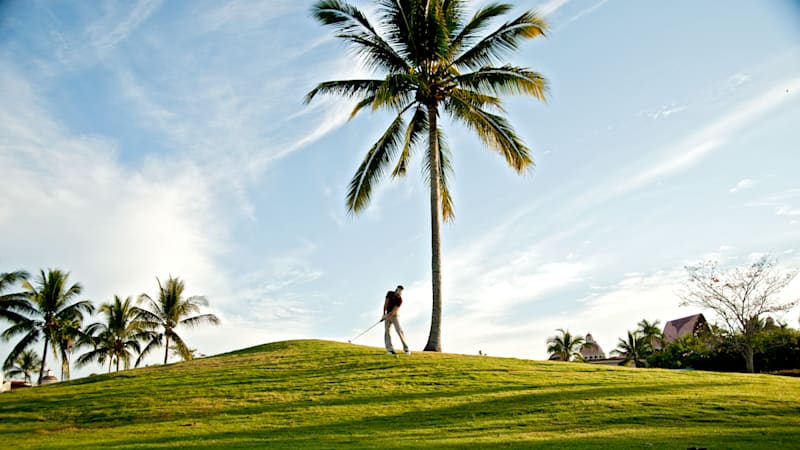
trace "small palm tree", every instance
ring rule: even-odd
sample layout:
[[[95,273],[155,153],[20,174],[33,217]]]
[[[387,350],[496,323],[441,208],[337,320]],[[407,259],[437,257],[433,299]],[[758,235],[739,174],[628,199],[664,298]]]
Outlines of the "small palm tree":
[[[319,0],[312,8],[312,15],[324,25],[334,27],[338,37],[347,41],[370,69],[375,69],[384,78],[322,82],[306,95],[307,103],[322,94],[338,95],[358,100],[351,117],[365,108],[390,110],[395,117],[387,129],[369,151],[350,182],[346,201],[349,212],[356,213],[366,209],[374,188],[393,163],[392,177],[405,176],[413,153],[427,141],[423,166],[429,182],[431,227],[432,271],[432,320],[426,351],[441,351],[442,285],[440,221],[454,219],[454,209],[447,178],[452,172],[452,157],[439,123],[440,115],[445,113],[475,132],[484,144],[496,152],[518,173],[523,173],[534,164],[529,151],[506,118],[500,95],[528,95],[545,101],[546,81],[542,75],[527,68],[501,64],[505,56],[517,49],[522,41],[544,35],[547,25],[536,13],[528,11],[501,25],[493,32],[482,35],[493,20],[511,11],[508,4],[490,4],[478,9],[470,18],[466,13],[466,0],[415,0],[375,1],[381,27],[377,29],[362,11],[344,0]]]
[[[31,383],[31,374],[38,368],[41,363],[41,360],[34,350],[24,350],[14,360],[12,366],[6,371],[6,375],[10,378],[21,376],[26,382]]]
[[[118,296],[114,296],[113,302],[102,304],[99,309],[99,313],[105,316],[105,321],[91,324],[85,330],[86,342],[94,348],[80,356],[77,361],[78,366],[83,366],[92,362],[96,362],[102,365],[107,359],[109,363],[109,372],[111,371],[112,363],[116,363],[116,371],[120,371],[120,361],[124,364],[125,369],[129,368],[134,353],[141,353],[140,342],[152,340],[154,332],[146,330],[145,325],[139,318],[144,311],[134,305],[130,296],[123,300]]]
[[[137,318],[144,330],[153,331],[152,337],[140,354],[135,366],[138,366],[145,356],[154,349],[163,346],[165,347],[164,364],[168,362],[169,351],[172,345],[186,360],[191,359],[191,351],[184,341],[176,332],[179,325],[191,327],[204,323],[218,325],[219,319],[213,314],[192,315],[200,312],[200,307],[209,305],[207,299],[202,296],[183,297],[184,287],[184,282],[179,279],[170,276],[164,284],[157,279],[159,287],[157,301],[144,294],[139,297],[139,302],[144,304],[145,308],[143,308]]]
[[[70,286],[68,282],[69,273],[54,268],[47,271],[41,270],[38,279],[33,283],[25,280],[22,284],[26,297],[25,301],[14,307],[14,324],[2,333],[2,338],[6,341],[17,335],[22,335],[21,339],[12,350],[5,361],[4,368],[10,367],[19,354],[42,337],[44,341],[38,384],[41,384],[49,345],[53,345],[58,348],[62,328],[76,321],[81,322],[85,314],[91,314],[95,308],[89,300],[74,301],[83,289],[78,282]]]
[[[585,342],[584,339],[578,336],[573,336],[568,330],[560,329],[556,329],[560,334],[547,338],[547,353],[558,355],[562,361],[570,361],[574,359],[578,360],[582,360],[580,350]]]
[[[83,333],[81,329],[82,325],[82,319],[70,318],[71,319],[61,320],[57,328],[56,334],[52,342],[54,353],[59,355],[61,362],[61,380],[70,380],[70,358],[74,351],[84,344],[85,340],[82,337]]]
[[[637,331],[641,336],[645,337],[651,348],[651,349],[655,349],[657,346],[660,347],[663,340],[663,334],[660,325],[660,321],[656,320],[652,323],[643,318],[637,325]]]
[[[633,367],[647,367],[647,357],[652,351],[647,337],[642,335],[637,331],[627,331],[627,340],[619,338],[617,348],[611,352],[623,356],[624,358],[620,365],[633,365]]]

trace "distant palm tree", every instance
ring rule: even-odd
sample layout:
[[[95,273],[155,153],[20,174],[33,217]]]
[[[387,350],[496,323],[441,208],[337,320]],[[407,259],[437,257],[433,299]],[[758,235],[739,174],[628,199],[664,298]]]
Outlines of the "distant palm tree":
[[[70,380],[70,357],[75,350],[82,345],[85,341],[82,337],[82,319],[72,318],[60,321],[56,334],[53,340],[53,351],[59,355],[61,360],[61,380]]]
[[[200,312],[200,307],[209,305],[207,299],[202,296],[183,297],[184,282],[179,279],[170,276],[163,285],[158,278],[159,290],[157,300],[154,300],[144,293],[139,298],[139,302],[144,304],[145,308],[141,310],[138,318],[145,330],[154,331],[150,340],[140,354],[136,362],[136,367],[150,351],[163,345],[165,347],[164,364],[167,363],[171,344],[178,350],[184,359],[191,359],[191,350],[178,334],[176,329],[180,325],[191,327],[204,323],[216,325],[220,320],[213,314],[191,315]]]
[[[80,284],[76,283],[70,286],[68,282],[69,273],[63,272],[57,269],[51,269],[46,273],[42,269],[35,283],[28,281],[22,283],[27,298],[25,302],[16,306],[14,324],[2,333],[2,338],[6,341],[17,335],[24,335],[12,350],[5,361],[4,367],[10,367],[19,354],[41,338],[44,338],[43,350],[38,383],[41,384],[47,355],[48,346],[52,345],[58,351],[62,328],[76,321],[83,321],[83,314],[91,314],[95,309],[89,300],[73,301],[81,292],[82,288]],[[57,357],[59,352],[55,351]]]
[[[659,320],[656,320],[652,323],[643,318],[637,325],[638,327],[637,331],[641,336],[645,337],[651,348],[654,349],[658,346],[660,346],[663,340],[663,335]]]
[[[562,361],[570,361],[574,359],[582,360],[582,356],[579,351],[585,342],[584,339],[578,336],[573,336],[568,330],[560,329],[556,329],[560,334],[547,338],[547,353],[558,355]]]
[[[14,292],[4,293],[5,291],[9,290],[14,286],[22,282],[28,278],[28,273],[24,271],[18,271],[14,272],[0,273],[0,318],[5,319],[11,322],[15,322],[20,318],[14,310],[18,307],[27,305],[27,298],[24,292],[18,291]]]
[[[26,350],[21,352],[13,362],[11,368],[6,371],[6,375],[10,378],[21,376],[26,382],[31,383],[31,375],[37,368],[41,364],[41,360],[34,350]]]
[[[123,300],[118,296],[114,296],[113,302],[102,304],[98,310],[100,314],[104,315],[105,321],[91,324],[85,330],[85,342],[93,346],[93,349],[85,353],[78,358],[77,363],[80,367],[95,361],[101,365],[108,359],[110,373],[112,364],[116,362],[116,371],[120,371],[120,362],[124,363],[124,368],[129,369],[134,352],[138,355],[141,351],[140,342],[152,340],[154,333],[147,330],[145,325],[139,318],[144,311],[134,305],[130,296]]]
[[[320,0],[312,8],[312,15],[320,22],[335,29],[338,37],[348,42],[369,68],[381,73],[384,78],[322,82],[306,95],[307,102],[322,94],[338,95],[358,100],[351,117],[368,106],[370,110],[387,109],[396,115],[389,127],[370,149],[349,184],[346,203],[350,212],[358,213],[367,207],[376,184],[393,163],[392,177],[406,175],[412,153],[427,140],[423,166],[429,181],[432,261],[432,320],[426,351],[441,351],[441,322],[442,314],[440,217],[446,221],[454,218],[454,209],[447,178],[452,172],[451,154],[438,121],[441,114],[445,113],[475,132],[485,145],[495,151],[519,174],[534,165],[529,151],[506,118],[500,95],[528,95],[545,101],[546,82],[543,76],[532,70],[507,64],[499,66],[507,55],[517,49],[522,41],[544,35],[548,25],[536,13],[528,11],[501,25],[493,32],[480,36],[494,20],[512,9],[508,4],[491,4],[481,7],[470,18],[466,13],[466,2],[461,0],[404,0],[375,2],[381,28],[376,28],[358,8],[343,0]],[[404,116],[411,116],[407,123]]]
[[[636,331],[627,331],[627,340],[619,338],[617,348],[611,352],[622,356],[625,358],[619,365],[627,365],[632,363],[633,367],[647,366],[647,362],[646,358],[650,354],[652,350],[646,336],[641,335]]]

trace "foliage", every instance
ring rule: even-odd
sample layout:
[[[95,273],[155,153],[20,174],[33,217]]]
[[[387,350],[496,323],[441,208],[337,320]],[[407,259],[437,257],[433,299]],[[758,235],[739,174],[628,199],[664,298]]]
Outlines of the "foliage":
[[[780,301],[776,295],[797,275],[797,271],[785,272],[779,270],[775,261],[765,256],[748,267],[734,269],[724,272],[719,269],[718,263],[710,261],[686,267],[689,277],[680,295],[683,305],[692,305],[711,310],[721,319],[722,325],[732,338],[729,342],[736,346],[744,360],[748,372],[754,372],[754,340],[760,319],[768,313],[788,311],[799,301]]]
[[[406,175],[412,154],[426,144],[423,167],[430,185],[432,252],[432,289],[433,299],[431,331],[425,350],[441,351],[441,260],[439,219],[453,220],[454,210],[449,183],[452,172],[452,155],[438,121],[442,111],[474,131],[484,144],[499,154],[516,171],[521,173],[534,164],[530,152],[505,117],[500,95],[526,95],[545,100],[546,82],[542,75],[527,68],[499,64],[525,40],[545,35],[547,24],[531,10],[499,26],[495,31],[482,35],[494,20],[510,11],[511,5],[494,3],[481,7],[470,18],[466,13],[464,0],[379,0],[375,2],[379,29],[358,8],[343,0],[320,0],[312,7],[312,14],[321,24],[334,28],[337,37],[347,42],[367,67],[383,75],[382,79],[331,81],[320,83],[306,95],[308,103],[319,95],[338,95],[357,101],[351,117],[367,107],[372,110],[389,110],[395,116],[390,125],[369,150],[349,184],[346,202],[350,213],[358,213],[368,206],[374,188],[388,169],[394,178]]]
[[[41,365],[41,358],[32,350],[26,350],[21,352],[13,362],[13,364],[5,373],[9,378],[22,377],[24,381],[31,383],[32,381],[31,374]]]
[[[100,306],[99,311],[105,318],[105,322],[99,322],[89,325],[86,330],[86,342],[94,348],[79,357],[77,363],[82,366],[94,362],[102,365],[107,360],[110,373],[113,362],[117,365],[115,370],[120,371],[120,362],[124,362],[124,368],[128,369],[133,358],[133,351],[138,355],[141,351],[140,342],[153,339],[153,333],[145,329],[145,326],[139,318],[144,311],[132,304],[132,299],[128,297],[122,300],[119,296],[115,296],[113,302],[105,303]]]
[[[414,353],[410,357],[388,358],[381,349],[321,341],[296,341],[269,344],[225,355],[86,378],[52,386],[17,391],[12,395],[0,395],[0,433],[5,447],[17,449],[144,448],[544,448],[793,448],[800,439],[800,418],[795,409],[800,400],[800,384],[797,379],[773,376],[654,370],[435,353]]]
[[[170,276],[164,284],[157,279],[159,287],[157,301],[145,294],[141,294],[139,303],[144,303],[146,307],[139,310],[136,320],[142,329],[150,332],[149,341],[142,350],[136,362],[137,367],[148,353],[157,347],[165,346],[164,365],[168,362],[169,351],[172,345],[179,352],[183,359],[187,360],[192,358],[191,351],[177,331],[178,326],[193,327],[204,323],[216,325],[220,320],[213,314],[192,315],[200,312],[200,307],[209,305],[207,299],[202,296],[194,296],[183,298],[185,286],[182,280]]]
[[[558,355],[561,361],[582,360],[582,356],[579,351],[585,342],[583,338],[579,336],[573,336],[568,330],[558,329],[559,335],[552,336],[547,339],[547,353]]]
[[[711,331],[698,336],[688,336],[671,343],[661,351],[653,354],[648,359],[649,364],[654,367],[677,369],[684,368],[730,372],[745,372],[747,368],[741,357],[736,337],[714,326]],[[772,327],[760,330],[753,338],[755,372],[774,372],[784,370],[800,369],[800,331],[785,327]]]
[[[0,273],[0,319],[5,319],[14,323],[19,317],[15,310],[20,307],[24,307],[27,303],[25,293],[21,291],[11,292],[7,292],[28,278],[28,273],[24,271],[18,271],[14,272]]]
[[[628,330],[626,339],[619,338],[617,348],[611,352],[625,357],[620,363],[620,365],[627,365],[631,364],[635,367],[647,367],[647,358],[652,352],[652,347],[648,337],[641,334],[637,331],[632,332]]]
[[[659,346],[660,346],[663,339],[663,334],[660,325],[660,321],[658,320],[651,322],[643,318],[637,325],[637,333],[644,337],[646,342],[647,342],[652,350],[654,350]]]
[[[44,367],[47,356],[48,346],[52,345],[55,353],[63,358],[68,355],[63,351],[67,333],[66,328],[83,320],[84,314],[93,312],[94,308],[89,300],[74,301],[82,289],[80,284],[76,283],[70,286],[68,280],[69,274],[56,269],[51,269],[47,272],[41,270],[36,282],[23,281],[22,285],[25,295],[24,300],[13,307],[13,325],[2,333],[2,339],[7,340],[19,335],[23,336],[11,351],[4,363],[4,368],[10,367],[21,352],[40,339],[45,338],[40,369],[39,384],[44,374]]]

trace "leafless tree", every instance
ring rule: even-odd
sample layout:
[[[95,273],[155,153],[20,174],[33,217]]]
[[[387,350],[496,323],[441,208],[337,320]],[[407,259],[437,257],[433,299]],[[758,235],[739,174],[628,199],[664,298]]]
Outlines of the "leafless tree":
[[[787,272],[778,268],[775,260],[765,256],[749,266],[736,268],[726,271],[721,270],[716,261],[708,261],[694,265],[685,266],[689,277],[679,295],[681,299],[681,306],[691,305],[714,311],[721,321],[720,325],[730,334],[734,344],[745,360],[747,372],[754,372],[753,353],[753,340],[758,331],[757,323],[766,313],[785,312],[797,305],[800,300],[782,301],[777,297],[778,293],[792,281],[797,274],[796,270]]]

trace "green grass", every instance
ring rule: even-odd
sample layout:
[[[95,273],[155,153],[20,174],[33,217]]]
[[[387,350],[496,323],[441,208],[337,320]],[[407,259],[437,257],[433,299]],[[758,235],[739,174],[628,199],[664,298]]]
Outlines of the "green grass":
[[[587,364],[546,362],[446,354],[415,353],[392,358],[379,349],[322,341],[292,341],[275,343],[190,362],[103,375],[0,395],[0,440],[3,448],[241,448],[245,447],[324,448],[349,447],[369,448],[448,447],[588,448],[788,448],[800,446],[800,379],[791,377],[599,367]]]

